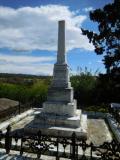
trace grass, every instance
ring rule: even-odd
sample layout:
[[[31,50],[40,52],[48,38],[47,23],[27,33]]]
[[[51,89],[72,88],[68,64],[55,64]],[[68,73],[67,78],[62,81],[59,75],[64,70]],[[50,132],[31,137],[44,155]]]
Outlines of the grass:
[[[108,106],[104,104],[102,105],[98,105],[84,106],[80,107],[82,110],[87,111],[99,112],[108,113]]]

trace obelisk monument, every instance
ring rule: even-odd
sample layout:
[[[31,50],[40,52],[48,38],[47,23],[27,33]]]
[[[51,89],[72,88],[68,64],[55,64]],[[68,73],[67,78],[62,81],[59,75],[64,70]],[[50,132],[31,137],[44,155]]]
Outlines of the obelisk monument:
[[[48,92],[47,101],[43,104],[43,108],[44,112],[49,113],[51,113],[59,115],[63,115],[74,116],[76,112],[76,102],[73,98],[73,89],[71,86],[71,84],[69,78],[69,73],[68,66],[66,62],[65,45],[65,21],[59,21],[58,30],[58,46],[57,61],[55,65],[54,66],[53,80]]]
[[[76,101],[73,97],[73,89],[70,82],[69,75],[69,71],[68,66],[66,61],[65,46],[65,21],[63,20],[58,22],[58,43],[57,62],[54,64],[53,77],[52,83],[48,91],[47,101],[43,103],[43,107],[41,111],[39,108],[35,114],[34,122],[33,120],[29,125],[25,127],[24,131],[35,133],[40,130],[44,133],[43,134],[59,136],[71,136],[73,132],[75,132],[77,136],[83,138],[87,139],[87,116],[83,114],[81,110],[76,109]]]

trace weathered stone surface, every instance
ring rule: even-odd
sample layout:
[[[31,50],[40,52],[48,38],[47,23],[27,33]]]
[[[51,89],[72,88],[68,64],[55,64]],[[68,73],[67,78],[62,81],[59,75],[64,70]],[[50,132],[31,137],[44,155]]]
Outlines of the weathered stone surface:
[[[43,112],[40,112],[36,113],[35,119],[34,120],[36,124],[41,124],[55,126],[62,126],[67,127],[76,128],[80,127],[81,114],[81,110],[77,110],[76,113],[76,115],[71,117],[66,115],[62,116],[64,115],[60,116],[62,115],[48,114],[47,114]]]
[[[9,126],[7,125],[11,125],[15,124],[20,121],[26,117],[27,117],[32,114],[34,114],[34,110],[31,109],[31,110],[26,111],[21,114],[14,117],[1,123],[0,124],[0,130],[3,130],[7,128]]]
[[[25,126],[24,131],[27,133],[31,133],[31,134],[36,133],[40,130],[43,133],[47,135],[61,136],[68,137],[72,136],[73,131],[74,132],[76,133],[77,137],[85,139],[87,139],[87,116],[82,114],[81,116],[81,110],[77,110],[77,115],[73,117],[69,117],[61,116],[50,115],[46,114],[47,115],[41,115],[44,113],[42,112],[41,112],[42,114],[38,113],[37,114],[37,115],[33,121]],[[81,123],[82,121],[82,125]]]
[[[94,143],[96,145],[100,145],[104,143],[104,142],[108,142],[112,141],[112,136],[109,129],[110,129],[112,128],[108,128],[108,124],[106,123],[107,121],[103,118],[97,118],[99,117],[95,118],[94,117],[92,118],[91,116],[90,120],[88,117],[88,141]]]
[[[64,103],[66,105],[68,103],[72,103],[74,101],[73,98],[73,89],[71,88],[72,89],[68,88],[64,89],[65,88],[50,88],[48,92],[47,102],[59,103],[57,102],[62,103]]]
[[[43,111],[44,113],[48,113],[49,115],[49,113],[57,115],[59,115],[63,116],[61,115],[65,116],[63,115],[68,116],[75,116],[76,114],[76,101],[74,100],[73,102],[69,103],[56,102],[54,101],[55,102],[51,101],[45,102],[43,105]]]
[[[62,88],[62,87],[65,88],[71,88],[70,79],[69,81],[69,76],[68,65],[66,64],[57,64],[57,62],[54,66],[53,77],[53,81],[51,87],[55,87]]]
[[[119,123],[118,125],[116,121],[112,116],[108,115],[107,120],[109,125],[111,129],[114,134],[114,135],[119,143],[120,143],[120,127]]]

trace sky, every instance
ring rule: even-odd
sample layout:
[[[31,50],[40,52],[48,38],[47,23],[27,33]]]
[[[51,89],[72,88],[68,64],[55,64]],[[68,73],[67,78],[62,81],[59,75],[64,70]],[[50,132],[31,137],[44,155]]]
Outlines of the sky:
[[[66,26],[66,50],[67,62],[69,66],[71,74],[75,74],[79,72],[81,68],[84,72],[85,67],[94,74],[96,73],[104,73],[105,69],[103,63],[102,64],[103,55],[97,55],[94,51],[94,45],[90,44],[86,36],[82,36],[81,28],[92,30],[97,33],[97,23],[92,22],[89,18],[89,12],[98,8],[102,8],[105,4],[112,3],[114,0],[0,0],[0,73],[17,73],[39,75],[53,75],[53,66],[56,61],[57,49],[58,27],[58,20],[65,20]]]

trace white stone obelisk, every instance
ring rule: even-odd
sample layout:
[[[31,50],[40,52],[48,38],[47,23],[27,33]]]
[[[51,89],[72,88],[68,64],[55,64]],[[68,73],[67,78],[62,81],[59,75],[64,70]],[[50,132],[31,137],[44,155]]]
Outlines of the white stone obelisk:
[[[54,66],[53,76],[53,80],[51,86],[48,91],[47,100],[43,105],[44,112],[48,113],[52,113],[60,115],[67,115],[71,116],[75,115],[76,111],[76,102],[73,98],[73,89],[71,86],[71,84],[69,78],[69,73],[68,66],[66,62],[65,49],[65,21],[63,20],[58,22],[58,48],[57,57],[57,61]]]
[[[25,131],[30,132],[36,133],[40,130],[45,134],[49,135],[71,137],[73,132],[75,132],[78,137],[82,138],[86,138],[87,136],[87,116],[82,114],[81,110],[77,110],[76,105],[77,107],[76,101],[73,96],[73,89],[70,82],[69,77],[69,71],[68,66],[66,61],[65,50],[65,21],[63,20],[58,22],[58,44],[57,61],[54,65],[53,78],[52,83],[49,89],[48,90],[47,100],[43,103],[43,109],[39,111],[39,108],[36,114],[35,115],[34,121],[28,125],[25,129]]]

